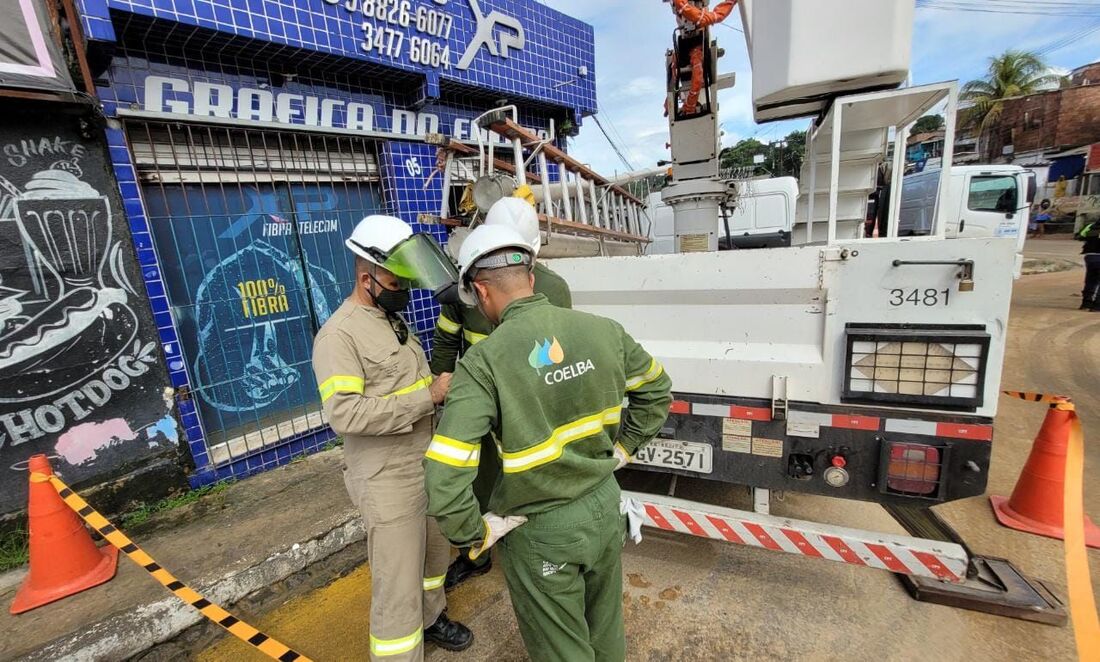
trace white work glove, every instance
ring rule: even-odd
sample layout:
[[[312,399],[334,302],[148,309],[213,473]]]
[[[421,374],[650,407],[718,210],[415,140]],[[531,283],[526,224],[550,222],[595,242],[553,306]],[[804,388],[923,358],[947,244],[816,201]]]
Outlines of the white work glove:
[[[627,465],[632,459],[621,444],[616,443],[613,448],[613,457],[619,462],[615,468],[615,472]]]
[[[635,544],[639,544],[642,539],[641,529],[644,519],[645,513],[643,505],[633,498],[621,497],[620,502],[620,513],[627,515],[627,523],[629,536],[633,540]]]
[[[509,532],[528,521],[526,516],[502,516],[489,512],[482,516],[485,534],[482,544],[478,547],[471,547],[469,554],[470,560],[475,560]]]

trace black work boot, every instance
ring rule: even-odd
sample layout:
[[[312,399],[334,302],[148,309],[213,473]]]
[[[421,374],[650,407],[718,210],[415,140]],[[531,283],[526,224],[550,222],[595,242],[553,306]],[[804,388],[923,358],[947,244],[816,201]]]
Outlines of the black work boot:
[[[446,574],[444,588],[448,592],[455,588],[466,580],[489,572],[492,566],[492,559],[489,552],[483,553],[476,562],[468,558],[468,550],[460,550],[459,554],[449,567]]]
[[[445,613],[441,613],[436,622],[430,627],[425,629],[423,635],[426,642],[432,643],[446,650],[458,652],[467,649],[472,645],[474,638],[472,631],[462,624],[449,619]]]

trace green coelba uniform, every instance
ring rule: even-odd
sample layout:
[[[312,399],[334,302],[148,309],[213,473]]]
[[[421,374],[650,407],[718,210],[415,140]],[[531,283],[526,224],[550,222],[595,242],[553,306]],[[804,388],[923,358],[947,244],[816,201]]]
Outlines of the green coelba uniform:
[[[494,326],[477,308],[458,304],[444,304],[441,309],[434,333],[433,348],[430,365],[433,375],[454,372],[458,358],[471,346],[488,337]],[[534,268],[535,283],[534,291],[545,295],[551,304],[563,308],[572,308],[571,295],[567,281],[547,267],[536,261]],[[487,510],[489,497],[500,473],[500,464],[496,455],[490,454],[483,458],[478,471],[478,477],[474,484],[474,491],[483,512]],[[488,562],[490,557],[486,555],[475,561],[476,566]],[[490,445],[491,438],[483,441]]]
[[[489,510],[499,515],[525,515],[529,519],[500,542],[506,580],[528,653],[535,660],[623,660],[625,652],[621,597],[621,553],[626,523],[619,511],[619,489],[613,475],[617,462],[613,452],[616,443],[630,456],[657,434],[669,414],[671,382],[661,366],[613,320],[550,305],[542,294],[511,302],[493,334],[470,348],[457,365],[441,420],[425,457],[429,510],[448,539],[458,547],[475,547],[485,538],[481,513],[472,489],[483,453],[500,455],[503,473],[490,497]],[[499,448],[482,448],[482,440],[491,432],[499,442]]]

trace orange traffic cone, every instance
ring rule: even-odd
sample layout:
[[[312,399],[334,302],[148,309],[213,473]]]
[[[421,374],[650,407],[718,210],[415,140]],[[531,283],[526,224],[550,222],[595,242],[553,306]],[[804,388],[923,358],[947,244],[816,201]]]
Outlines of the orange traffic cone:
[[[1051,407],[1034,442],[1031,452],[1009,500],[999,496],[990,497],[997,519],[1002,525],[1019,530],[1059,539],[1064,539],[1063,516],[1065,468],[1072,412]],[[1086,516],[1084,524],[1086,545],[1100,549],[1100,529]]]
[[[28,470],[30,475],[28,513],[30,569],[10,608],[11,614],[18,614],[104,583],[112,578],[116,571],[118,550],[111,546],[97,547],[78,516],[64,502],[54,487],[41,477],[53,475],[48,459],[42,454],[30,457]]]

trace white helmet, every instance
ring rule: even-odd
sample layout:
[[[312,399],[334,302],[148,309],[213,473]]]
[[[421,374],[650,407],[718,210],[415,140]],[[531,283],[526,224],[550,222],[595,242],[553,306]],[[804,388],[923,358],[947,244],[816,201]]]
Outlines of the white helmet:
[[[453,230],[449,236],[446,243],[445,248],[448,254],[457,264],[459,259],[461,246],[469,235],[471,231],[468,227],[458,227]]]
[[[505,197],[493,204],[485,217],[484,226],[509,226],[518,232],[535,257],[541,248],[541,236],[539,226],[538,214],[533,206],[523,199],[515,197]]]
[[[463,241],[459,251],[459,295],[462,301],[471,307],[477,304],[471,285],[467,280],[467,274],[473,268],[482,269],[486,268],[491,269],[524,264],[530,266],[533,258],[530,247],[523,237],[513,228],[501,225],[482,225],[473,230]],[[504,248],[516,248],[515,252],[483,260],[484,256]]]
[[[345,242],[346,247],[357,255],[379,266],[383,265],[392,249],[413,234],[412,228],[405,222],[395,217],[384,215],[371,215],[362,219]]]

